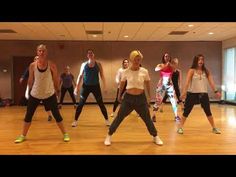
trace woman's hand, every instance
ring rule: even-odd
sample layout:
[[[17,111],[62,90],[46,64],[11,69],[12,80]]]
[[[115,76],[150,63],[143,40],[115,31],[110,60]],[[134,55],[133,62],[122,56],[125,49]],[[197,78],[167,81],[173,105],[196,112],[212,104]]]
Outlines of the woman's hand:
[[[218,90],[215,94],[216,94],[216,97],[220,99],[221,98],[221,94]]]
[[[180,97],[181,100],[185,100],[186,98],[186,94],[188,93],[184,92],[186,93],[182,93]]]

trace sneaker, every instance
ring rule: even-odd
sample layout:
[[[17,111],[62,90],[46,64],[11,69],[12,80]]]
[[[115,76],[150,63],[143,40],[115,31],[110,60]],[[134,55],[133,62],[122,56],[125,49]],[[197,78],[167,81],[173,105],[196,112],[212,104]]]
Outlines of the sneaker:
[[[155,122],[156,122],[156,116],[152,116],[152,121]]]
[[[213,133],[217,134],[221,134],[220,130],[217,128],[213,128],[212,131]]]
[[[106,119],[105,122],[106,126],[110,126],[111,125],[108,119]]]
[[[111,135],[107,135],[105,140],[104,143],[106,146],[110,146],[111,144]]]
[[[179,134],[183,134],[183,128],[178,128],[177,133]]]
[[[114,117],[114,113],[111,113],[110,117]]]
[[[72,123],[72,127],[76,127],[78,125],[78,121],[75,121]]]
[[[14,142],[16,143],[20,143],[24,141],[25,141],[25,136],[23,135],[19,135],[21,136],[18,136]]]
[[[67,133],[65,133],[63,138],[64,142],[69,142],[70,140],[69,134]]]
[[[163,141],[161,140],[159,136],[155,136],[154,138],[153,136],[153,140],[155,144],[159,145],[163,145]]]
[[[177,122],[181,121],[181,119],[178,115],[177,117],[176,115],[175,120]]]
[[[48,117],[48,121],[51,121],[52,120],[52,116],[50,114]]]

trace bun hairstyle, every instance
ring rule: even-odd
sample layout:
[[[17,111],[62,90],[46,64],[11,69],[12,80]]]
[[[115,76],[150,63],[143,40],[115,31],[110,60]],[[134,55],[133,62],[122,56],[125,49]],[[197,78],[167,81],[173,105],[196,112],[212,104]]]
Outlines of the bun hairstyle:
[[[140,56],[142,60],[143,58],[143,57],[142,53],[138,50],[133,50],[130,54],[130,60],[133,61],[135,57]]]

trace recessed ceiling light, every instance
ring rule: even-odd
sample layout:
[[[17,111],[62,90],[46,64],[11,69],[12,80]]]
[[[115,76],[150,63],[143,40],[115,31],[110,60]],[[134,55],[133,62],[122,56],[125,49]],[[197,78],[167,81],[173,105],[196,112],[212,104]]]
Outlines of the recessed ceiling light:
[[[93,37],[97,37],[97,35],[92,35]]]
[[[193,27],[195,25],[189,24],[188,27]]]
[[[212,32],[207,33],[210,35],[215,34]]]
[[[126,35],[125,34],[124,38],[128,38],[130,36]]]

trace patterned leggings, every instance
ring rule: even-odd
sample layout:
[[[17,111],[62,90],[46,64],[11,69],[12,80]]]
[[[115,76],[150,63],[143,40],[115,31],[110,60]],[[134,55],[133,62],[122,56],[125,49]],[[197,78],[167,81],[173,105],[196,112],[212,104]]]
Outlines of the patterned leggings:
[[[175,93],[173,86],[173,84],[169,82],[166,84],[165,84],[161,82],[159,82],[156,89],[156,99],[155,103],[153,107],[153,111],[158,111],[159,108],[162,103],[163,99],[163,96],[164,98],[165,94],[167,94],[172,105],[172,108],[174,112],[176,118],[178,116],[177,111],[177,101]]]

